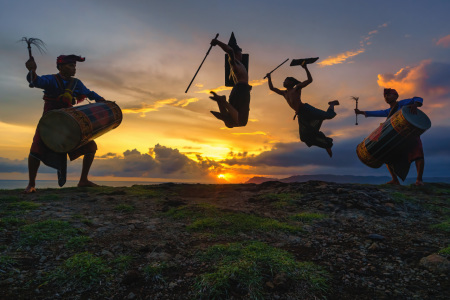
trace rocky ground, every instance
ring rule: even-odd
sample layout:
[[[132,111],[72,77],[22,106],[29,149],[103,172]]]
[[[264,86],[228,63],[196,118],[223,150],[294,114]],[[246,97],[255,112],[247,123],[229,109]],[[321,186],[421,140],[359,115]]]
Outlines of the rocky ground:
[[[303,183],[268,182],[261,184],[215,185],[191,184],[164,184],[151,186],[43,189],[32,195],[22,195],[19,190],[0,190],[0,299],[211,299],[395,299],[448,299],[450,292],[450,188],[449,184],[428,183],[423,187],[403,186],[339,184],[317,181]],[[251,255],[255,261],[250,263],[238,257],[237,262],[223,261],[226,251],[206,260],[204,254],[218,245],[231,245],[243,248],[251,244],[259,249]],[[246,278],[245,272],[260,264],[270,252],[279,250],[286,255],[263,267],[259,277]],[[296,270],[282,271],[278,266],[290,259],[284,257],[291,257],[295,263],[311,262],[311,274],[301,270],[303,265],[296,264]],[[236,267],[231,273],[216,270],[221,263],[223,268]],[[293,274],[307,274],[300,279],[289,277]]]

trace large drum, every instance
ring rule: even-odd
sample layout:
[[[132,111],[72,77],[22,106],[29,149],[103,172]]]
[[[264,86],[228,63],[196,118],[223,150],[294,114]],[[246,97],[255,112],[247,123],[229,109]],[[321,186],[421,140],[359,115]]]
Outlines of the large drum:
[[[390,160],[389,159],[402,145],[407,139],[419,136],[431,127],[431,122],[427,115],[418,109],[416,114],[411,114],[409,106],[405,106],[400,110],[398,111],[382,124],[358,145],[356,151],[359,158],[366,165],[373,168],[378,168]]]
[[[79,147],[119,126],[122,120],[122,113],[120,107],[114,102],[107,101],[49,111],[43,115],[39,122],[38,127],[40,134],[42,140],[47,147],[56,152],[69,152]]]

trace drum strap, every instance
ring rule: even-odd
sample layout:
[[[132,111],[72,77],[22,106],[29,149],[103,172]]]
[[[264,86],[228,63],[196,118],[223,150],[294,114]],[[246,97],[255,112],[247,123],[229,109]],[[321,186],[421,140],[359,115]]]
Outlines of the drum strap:
[[[388,120],[396,111],[397,113],[398,107],[398,101],[390,111],[387,117]]]
[[[71,78],[66,88],[64,85],[64,83],[62,79],[59,74],[55,74],[53,75],[57,83],[59,91],[58,92],[59,96],[55,98],[47,95],[44,95],[43,99],[47,101],[60,101],[70,105],[74,105],[76,103],[76,99],[73,96],[73,92],[75,88],[78,81],[78,79],[76,78]]]

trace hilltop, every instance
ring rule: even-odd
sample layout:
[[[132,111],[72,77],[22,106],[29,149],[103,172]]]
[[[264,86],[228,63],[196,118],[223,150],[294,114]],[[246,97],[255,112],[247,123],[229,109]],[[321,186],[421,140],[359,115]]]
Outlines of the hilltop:
[[[0,199],[0,289],[3,299],[209,299],[318,299],[445,299],[450,293],[450,234],[450,184],[428,183],[424,187],[348,184],[314,181],[290,183],[271,181],[260,184],[169,184],[114,187],[43,189],[32,195],[22,195],[19,190],[3,190]]]

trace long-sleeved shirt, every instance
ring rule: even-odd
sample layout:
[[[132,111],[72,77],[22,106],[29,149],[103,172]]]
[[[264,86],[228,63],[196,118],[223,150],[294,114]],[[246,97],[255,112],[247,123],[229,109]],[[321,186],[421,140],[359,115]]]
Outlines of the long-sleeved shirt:
[[[398,103],[397,110],[400,110],[402,107],[414,104],[416,102],[420,103],[419,107],[420,105],[421,107],[423,103],[423,99],[420,97],[412,97],[414,98],[406,99],[396,102]],[[369,111],[365,111],[365,116],[368,117],[388,117],[389,114],[391,110],[391,108],[384,110]]]
[[[31,82],[30,73],[27,76],[27,81],[31,83],[34,87],[40,88],[44,90],[44,95],[51,98],[56,98],[60,95],[61,91],[58,85],[57,78],[56,80],[55,75],[48,75],[38,76]],[[73,96],[78,99],[83,98],[84,96],[91,100],[99,101],[104,98],[93,91],[89,90],[79,79],[77,82],[73,91]],[[68,85],[69,81],[64,79],[58,74],[57,74],[62,80],[65,88]]]

